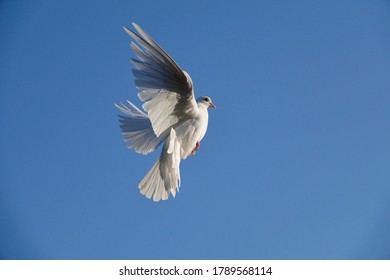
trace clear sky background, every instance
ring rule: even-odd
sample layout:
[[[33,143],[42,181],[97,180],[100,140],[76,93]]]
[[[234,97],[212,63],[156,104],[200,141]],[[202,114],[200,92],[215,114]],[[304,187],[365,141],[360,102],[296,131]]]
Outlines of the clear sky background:
[[[0,1],[0,257],[4,259],[390,259],[390,2],[377,0],[291,1],[69,1]],[[159,150],[146,157],[127,149],[118,126],[117,111],[113,104],[128,99],[140,105],[132,78],[130,58],[134,56],[129,47],[131,39],[121,27],[132,22],[138,23],[190,74],[194,82],[196,96],[209,95],[217,106],[217,110],[210,110],[209,129],[196,156],[181,163],[182,186],[176,199],[155,203],[141,195],[137,186],[159,155]]]

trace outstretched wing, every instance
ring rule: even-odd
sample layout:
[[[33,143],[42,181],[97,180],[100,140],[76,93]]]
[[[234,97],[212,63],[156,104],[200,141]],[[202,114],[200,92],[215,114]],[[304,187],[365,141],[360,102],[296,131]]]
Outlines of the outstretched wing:
[[[134,148],[136,152],[141,153],[145,155],[153,151],[163,142],[167,135],[162,133],[158,138],[155,134],[148,116],[128,100],[128,104],[120,103],[120,105],[114,104],[120,111],[127,115],[118,115],[120,119],[120,127],[122,130],[122,134],[124,137],[124,141],[126,142],[129,149]]]
[[[198,108],[194,96],[192,80],[188,74],[180,68],[168,54],[145,32],[137,25],[134,22],[133,25],[140,35],[138,35],[124,26],[125,30],[140,46],[132,42],[130,46],[139,59],[132,59],[134,67],[133,72],[135,79],[135,84],[141,91],[138,96],[144,102],[143,107],[147,113],[152,124],[153,130],[157,137],[165,131],[169,132],[169,129],[181,120],[196,117],[198,113]]]

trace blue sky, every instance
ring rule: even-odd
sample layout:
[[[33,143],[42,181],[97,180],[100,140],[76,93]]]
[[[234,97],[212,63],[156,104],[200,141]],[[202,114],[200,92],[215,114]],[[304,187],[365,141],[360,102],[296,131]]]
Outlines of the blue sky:
[[[4,259],[389,259],[390,255],[390,28],[390,1],[72,1],[2,1],[0,5],[0,228],[0,257]],[[158,151],[145,157],[127,149],[121,137],[114,103],[128,99],[140,105],[132,78],[130,59],[133,55],[129,47],[131,39],[121,28],[130,25],[135,21],[152,36],[193,78],[196,96],[209,95],[218,108],[210,112],[209,129],[196,156],[181,163],[182,188],[176,198],[156,204],[139,193],[137,186],[159,155]]]

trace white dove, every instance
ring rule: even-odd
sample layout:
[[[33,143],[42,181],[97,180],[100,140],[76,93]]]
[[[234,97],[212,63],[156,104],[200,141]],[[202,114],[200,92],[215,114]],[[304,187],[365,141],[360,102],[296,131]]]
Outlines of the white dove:
[[[129,148],[134,148],[136,152],[146,155],[156,149],[160,144],[164,143],[160,156],[139,185],[140,192],[148,198],[153,197],[153,201],[168,200],[170,192],[174,198],[180,186],[180,161],[196,153],[206,132],[208,124],[208,107],[217,108],[208,96],[199,97],[195,100],[192,80],[188,74],[180,68],[170,56],[145,32],[137,24],[133,23],[134,28],[138,31],[138,35],[124,26],[125,30],[140,46],[131,41],[131,48],[139,59],[132,59],[133,67],[132,71],[135,78],[135,85],[141,92],[137,95],[143,103],[142,107],[148,113],[146,114],[128,100],[128,104],[121,103],[115,106],[125,115],[119,115],[124,140]]]

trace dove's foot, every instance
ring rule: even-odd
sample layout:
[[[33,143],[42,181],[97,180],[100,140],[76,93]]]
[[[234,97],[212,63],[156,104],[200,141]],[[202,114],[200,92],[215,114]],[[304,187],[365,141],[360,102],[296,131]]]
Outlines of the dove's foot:
[[[192,150],[191,155],[194,156],[197,151],[198,150],[200,146],[200,142],[198,141],[197,140],[195,148]]]

